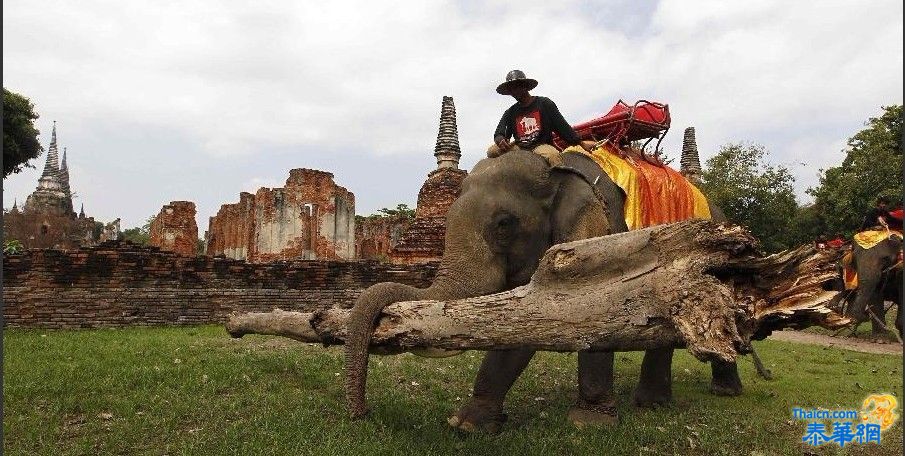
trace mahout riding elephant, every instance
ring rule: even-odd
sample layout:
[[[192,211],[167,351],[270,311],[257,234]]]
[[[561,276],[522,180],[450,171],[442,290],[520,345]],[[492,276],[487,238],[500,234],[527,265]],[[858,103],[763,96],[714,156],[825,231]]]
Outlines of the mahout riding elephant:
[[[624,194],[592,160],[580,154],[564,153],[564,164],[551,168],[541,156],[522,150],[514,150],[495,158],[487,158],[477,163],[462,184],[461,193],[448,211],[444,254],[435,279],[430,287],[421,289],[398,283],[380,283],[366,289],[356,301],[347,323],[347,337],[345,343],[346,371],[346,394],[352,416],[366,415],[365,390],[370,336],[377,318],[384,307],[394,302],[431,299],[438,300],[460,299],[505,291],[528,283],[544,252],[553,244],[627,231],[623,216]],[[504,423],[503,402],[508,391],[534,355],[531,349],[492,350],[485,355],[476,378],[472,397],[449,421],[450,425],[465,431],[482,430],[494,432]],[[613,388],[613,352],[579,351],[578,356],[578,402],[569,410],[569,418],[577,425],[615,422],[617,418]],[[672,348],[646,351],[642,362],[640,378],[632,401],[639,406],[653,406],[671,401]],[[712,363],[712,391],[717,394],[738,395],[742,388],[735,363]],[[724,216],[714,206],[711,211],[717,219]]]
[[[869,248],[865,248],[853,241],[852,254],[852,265],[857,273],[858,281],[857,288],[850,293],[847,299],[845,314],[859,322],[870,320],[872,324],[872,334],[877,335],[883,333],[886,319],[885,301],[894,302],[898,309],[895,327],[902,336],[902,291],[903,269],[901,261],[903,237],[893,232],[885,239]],[[877,319],[870,317],[871,312]]]

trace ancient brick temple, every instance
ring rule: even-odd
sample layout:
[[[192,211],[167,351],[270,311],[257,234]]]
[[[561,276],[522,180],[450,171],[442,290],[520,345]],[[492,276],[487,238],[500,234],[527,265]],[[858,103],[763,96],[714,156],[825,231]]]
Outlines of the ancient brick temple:
[[[355,252],[355,228],[354,195],[344,188],[335,184],[332,173],[310,169],[292,169],[284,188],[261,188],[254,194],[242,192],[238,203],[224,204],[215,216],[210,218],[209,227],[205,235],[205,253],[214,256],[221,255],[231,258],[256,263],[290,259],[353,259]]]
[[[700,182],[702,174],[702,170],[697,147],[694,127],[688,127],[684,132],[682,151],[680,161],[680,166],[681,173],[687,177],[691,181],[696,183]]]
[[[467,175],[467,171],[458,168],[459,160],[461,156],[456,123],[455,109],[452,97],[443,97],[439,131],[434,153],[438,167],[429,173],[427,179],[419,191],[415,220],[405,232],[399,242],[390,252],[391,262],[399,264],[408,264],[439,260],[443,256],[447,213],[450,206],[460,193],[462,182]]]
[[[92,246],[104,241],[117,239],[120,231],[119,219],[107,224],[100,223],[85,215],[84,204],[78,216],[74,211],[67,158],[67,153],[65,147],[61,164],[59,160],[56,126],[54,121],[51,139],[44,168],[35,191],[27,197],[26,202],[21,212],[16,203],[4,216],[4,240],[18,240],[26,248],[49,248],[70,249],[82,246]]]
[[[163,206],[160,212],[154,219],[150,225],[150,234],[149,244],[162,250],[190,256],[197,254],[198,236],[198,230],[195,218],[196,214],[196,208],[194,203],[189,201],[175,201]]]

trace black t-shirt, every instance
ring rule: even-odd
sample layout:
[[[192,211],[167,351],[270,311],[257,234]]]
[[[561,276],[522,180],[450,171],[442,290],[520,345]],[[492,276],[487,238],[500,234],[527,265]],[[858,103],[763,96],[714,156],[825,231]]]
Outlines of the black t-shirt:
[[[563,141],[570,145],[577,145],[580,141],[578,135],[566,121],[553,101],[548,98],[540,96],[535,96],[531,103],[526,106],[516,103],[505,111],[495,131],[494,140],[501,136],[507,140],[511,137],[515,137],[515,144],[521,148],[530,150],[541,144],[552,144],[552,132],[556,132]]]
[[[880,225],[879,218],[882,217],[883,219],[888,221],[889,215],[889,211],[875,207],[869,210],[865,216],[859,231],[867,230]]]

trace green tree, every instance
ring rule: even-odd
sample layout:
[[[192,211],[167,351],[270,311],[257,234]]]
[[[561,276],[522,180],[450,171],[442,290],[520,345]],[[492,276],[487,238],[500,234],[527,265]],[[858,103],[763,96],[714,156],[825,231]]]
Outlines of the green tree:
[[[151,224],[156,218],[156,216],[152,216],[148,218],[143,226],[139,227],[130,228],[122,231],[121,236],[122,239],[141,245],[147,245],[150,239],[150,228]]]
[[[19,94],[9,91],[4,87],[3,92],[3,174],[4,178],[13,173],[18,173],[25,167],[35,167],[27,161],[37,158],[43,150],[37,138],[39,131],[34,127],[34,122],[39,116],[34,111],[34,107],[29,99]]]
[[[826,233],[839,233],[850,235],[859,227],[867,210],[872,207],[879,196],[885,196],[894,201],[900,200],[903,192],[902,167],[903,160],[902,143],[902,105],[884,106],[882,115],[868,120],[864,128],[849,139],[845,157],[841,165],[822,170],[818,187],[808,189],[808,193],[814,197],[814,204],[818,209]]]
[[[395,209],[381,208],[383,209],[378,210],[379,213],[389,217],[401,216],[411,218],[415,218],[415,209],[410,208],[404,203],[399,203]]]
[[[763,146],[756,144],[729,144],[722,146],[718,154],[707,161],[706,168],[703,172],[701,187],[710,200],[721,208],[732,222],[746,226],[761,242],[764,249],[769,252],[777,251],[793,246],[794,242],[789,231],[798,208],[793,189],[794,178],[786,167],[769,165],[765,161],[767,152]]]

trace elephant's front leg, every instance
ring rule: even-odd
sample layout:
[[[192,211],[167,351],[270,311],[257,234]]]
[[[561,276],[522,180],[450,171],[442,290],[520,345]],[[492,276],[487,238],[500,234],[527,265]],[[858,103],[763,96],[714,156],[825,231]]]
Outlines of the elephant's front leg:
[[[736,362],[711,361],[712,376],[711,387],[710,389],[713,394],[720,396],[739,396],[742,392],[742,383],[739,376]]]
[[[533,357],[535,351],[530,349],[516,349],[492,351],[488,352],[481,365],[474,384],[473,395],[469,403],[460,408],[458,412],[447,420],[450,425],[462,431],[471,432],[481,430],[492,433],[498,432],[507,418],[503,411],[503,404],[506,394]]]
[[[671,368],[673,353],[673,348],[646,350],[642,363],[639,381],[633,395],[633,401],[636,406],[643,407],[652,407],[658,405],[664,405],[670,402],[672,397],[671,380]]]
[[[579,395],[577,403],[569,410],[568,416],[570,421],[579,428],[589,425],[614,424],[618,422],[617,405],[613,387],[614,373],[614,352],[605,352],[578,351],[578,383]]]

